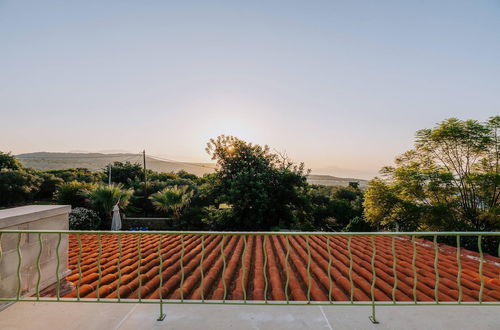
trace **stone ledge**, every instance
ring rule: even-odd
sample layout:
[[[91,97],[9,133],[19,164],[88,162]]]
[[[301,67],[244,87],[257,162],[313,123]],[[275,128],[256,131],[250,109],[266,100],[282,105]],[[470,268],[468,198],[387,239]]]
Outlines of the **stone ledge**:
[[[45,218],[63,214],[68,214],[71,210],[71,205],[27,205],[29,206],[24,206],[0,210],[0,228],[5,228],[12,227],[18,225],[35,221]]]

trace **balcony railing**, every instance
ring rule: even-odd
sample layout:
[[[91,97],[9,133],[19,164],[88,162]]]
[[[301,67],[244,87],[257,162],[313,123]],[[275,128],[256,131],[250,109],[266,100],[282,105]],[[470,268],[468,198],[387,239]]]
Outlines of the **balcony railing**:
[[[372,307],[371,321],[376,323],[375,306],[430,305],[500,305],[500,232],[375,232],[371,233],[277,232],[177,232],[155,231],[140,232],[21,230],[1,230],[0,236],[0,274],[12,280],[16,287],[10,294],[0,291],[0,301],[123,303],[151,303],[160,305],[160,320],[164,319],[163,304],[234,304],[257,305],[367,305]],[[48,273],[55,279],[52,286],[44,287],[43,283]],[[472,241],[477,249],[473,251],[463,249],[464,242],[469,247]],[[47,254],[56,258],[53,264],[44,261]],[[494,250],[498,257],[484,253],[486,247],[489,252]],[[439,243],[445,238],[455,246]],[[24,245],[30,246],[32,250],[24,251]],[[26,285],[26,281],[32,282],[31,289]]]

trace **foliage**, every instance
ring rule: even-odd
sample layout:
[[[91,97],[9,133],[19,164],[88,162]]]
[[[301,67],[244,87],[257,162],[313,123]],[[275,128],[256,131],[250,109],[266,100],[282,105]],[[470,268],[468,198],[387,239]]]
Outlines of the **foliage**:
[[[53,200],[58,204],[65,205],[70,205],[74,208],[87,206],[86,198],[88,191],[92,190],[94,186],[93,184],[89,183],[74,181],[64,183],[58,186],[53,196]]]
[[[22,165],[21,164],[15,157],[10,154],[12,153],[5,153],[0,151],[0,170],[5,169],[14,170],[18,170],[22,169]]]
[[[169,181],[175,179],[179,178],[178,177],[175,173],[169,172],[162,172],[148,171],[148,181]]]
[[[178,171],[176,175],[177,175],[178,178],[189,180],[195,182],[197,181],[198,177],[195,175],[184,170],[179,170],[181,171]]]
[[[183,209],[189,204],[191,200],[194,195],[194,191],[190,190],[190,186],[176,186],[166,188],[150,196],[152,202],[156,209],[166,213],[171,211],[175,219],[180,219]]]
[[[38,176],[42,180],[41,184],[40,189],[36,196],[37,199],[51,199],[58,187],[60,185],[64,183],[63,179],[59,178],[52,174],[42,171],[37,171],[33,173]]]
[[[130,187],[130,182],[137,181],[144,181],[144,171],[141,165],[137,163],[131,163],[128,161],[126,162],[115,162],[109,166],[111,166],[111,182],[121,184],[127,187]],[[103,180],[104,182],[108,182],[109,178],[109,167],[107,167],[102,170]]]
[[[218,208],[212,205],[203,208],[203,217],[202,222],[206,224],[211,228],[215,230],[226,230],[231,229],[233,214],[232,208]]]
[[[102,173],[92,172],[85,168],[72,168],[68,169],[47,170],[43,172],[48,173],[60,178],[65,182],[69,182],[74,181],[89,183],[96,183],[102,180]]]
[[[256,145],[243,141],[235,137],[223,135],[209,141],[206,150],[213,159],[217,161],[218,168],[210,183],[210,195],[216,196],[215,205],[223,203],[231,206],[232,219],[227,229],[244,230],[267,230],[274,226],[289,227],[301,217],[300,209],[305,207],[302,196],[307,186],[304,168],[303,164],[295,165],[285,156],[270,153],[269,147]]]
[[[344,229],[345,232],[369,232],[373,230],[373,229],[370,224],[366,220],[361,217],[358,216],[352,219],[351,219],[347,226]]]
[[[362,217],[363,209],[362,205],[363,199],[363,192],[357,187],[352,186],[346,187],[311,186],[308,190],[307,196],[309,208],[308,212],[312,217],[312,222],[309,227],[309,230],[334,231],[343,230],[354,217]]]
[[[4,168],[0,170],[0,206],[7,206],[24,203],[32,201],[34,197],[39,191],[42,183],[42,179],[24,169],[16,169]]]
[[[416,133],[415,147],[397,158],[395,166],[382,168],[383,179],[375,179],[370,182],[365,195],[365,217],[373,224],[393,228],[419,230],[500,230],[500,211],[499,207],[500,187],[499,159],[500,141],[498,135],[500,124],[500,117],[494,117],[484,123],[473,120],[460,120],[453,118],[443,121],[434,128],[421,130]]]
[[[118,204],[121,208],[125,208],[128,205],[130,197],[132,196],[133,190],[131,189],[123,189],[123,186],[120,184],[114,184],[110,185],[97,185],[93,187],[90,191],[86,192],[86,196],[89,198],[89,202],[93,210],[95,210],[101,217],[110,219],[112,214],[112,210],[114,205]]]
[[[91,210],[81,207],[77,207],[72,210],[69,215],[69,230],[98,230],[101,221],[97,213]]]

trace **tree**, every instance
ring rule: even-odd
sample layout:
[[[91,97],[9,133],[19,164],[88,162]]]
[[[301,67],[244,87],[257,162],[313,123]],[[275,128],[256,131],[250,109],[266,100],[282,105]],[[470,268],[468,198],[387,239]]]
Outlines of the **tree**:
[[[363,218],[358,216],[358,217],[353,218],[349,223],[344,229],[345,232],[369,232],[373,230],[373,229],[368,222],[363,219]]]
[[[166,213],[172,211],[173,215],[176,220],[180,219],[183,209],[189,204],[191,200],[194,195],[194,191],[190,190],[190,186],[176,186],[166,188],[150,196],[152,202],[156,209]]]
[[[385,180],[377,179],[370,182],[365,198],[365,216],[370,222],[384,225],[396,221],[402,224],[421,229],[444,230],[495,230],[500,228],[499,198],[500,194],[499,154],[500,146],[498,131],[500,124],[500,117],[496,116],[483,123],[473,120],[459,120],[455,118],[447,119],[431,129],[424,129],[417,132],[414,147],[396,159],[396,166],[382,168],[381,172]]]
[[[74,208],[79,207],[85,207],[87,203],[88,192],[92,190],[95,186],[94,184],[76,181],[73,181],[64,183],[58,186],[53,196],[53,200],[58,204],[65,205],[70,205]]]
[[[333,231],[343,230],[350,222],[353,218],[362,216],[362,210],[363,192],[357,187],[330,187],[317,185],[313,185],[308,188],[307,199],[308,209],[306,213],[312,216],[310,227],[303,229],[310,230]]]
[[[42,183],[42,179],[35,175],[31,174],[23,169],[18,170],[8,169],[0,169],[0,206],[6,206],[25,203],[32,200],[39,191]]]
[[[21,163],[13,156],[9,153],[5,153],[0,151],[0,170],[4,169],[17,170],[21,169],[22,167]]]
[[[52,174],[42,171],[37,171],[33,173],[41,178],[42,182],[40,188],[40,190],[35,198],[39,199],[51,199],[58,187],[60,185],[64,183],[63,179],[59,178]]]
[[[303,210],[306,201],[304,197],[307,184],[303,164],[296,165],[285,156],[271,153],[269,147],[251,144],[232,136],[221,135],[215,139],[211,139],[207,144],[206,152],[217,162],[216,173],[210,182],[212,191],[206,195],[217,196],[215,201],[218,205],[223,203],[231,207],[229,211],[224,211],[225,215],[230,212],[232,221],[228,226],[228,229],[241,230],[266,230],[277,227],[291,228],[303,219]]]
[[[136,181],[140,181],[144,180],[144,171],[141,165],[137,163],[131,163],[128,161],[126,162],[115,162],[109,166],[111,166],[111,182],[121,184],[126,186],[130,186],[131,182]],[[108,182],[109,178],[109,168],[107,167],[102,170],[103,178],[103,182]]]
[[[25,203],[32,200],[39,191],[43,181],[41,178],[33,174],[29,169],[25,169],[17,159],[9,153],[0,152],[0,206],[6,206]]]
[[[107,220],[102,222],[106,226],[111,219],[113,207],[117,204],[122,208],[127,207],[129,200],[133,193],[132,189],[125,190],[121,184],[114,184],[112,185],[98,185],[86,193],[86,195],[89,199],[90,204],[95,211],[100,215],[102,219]]]
[[[65,169],[47,170],[43,172],[48,173],[60,178],[65,182],[69,182],[74,181],[89,183],[97,183],[103,180],[103,173],[97,172],[92,172],[86,168],[68,168],[70,169]]]

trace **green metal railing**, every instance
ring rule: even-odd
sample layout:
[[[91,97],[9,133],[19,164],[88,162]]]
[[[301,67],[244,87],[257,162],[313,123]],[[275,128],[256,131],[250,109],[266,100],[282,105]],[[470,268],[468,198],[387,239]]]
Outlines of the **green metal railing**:
[[[283,232],[187,232],[156,231],[138,232],[23,230],[1,230],[0,235],[0,266],[5,253],[17,253],[15,295],[0,298],[0,302],[38,301],[43,302],[139,303],[160,304],[160,321],[165,318],[163,304],[226,304],[249,305],[348,305],[371,306],[370,321],[377,323],[375,306],[436,305],[500,305],[500,284],[492,280],[492,272],[500,282],[500,260],[486,259],[483,247],[485,238],[496,240],[500,258],[500,232],[372,232],[365,233]],[[53,296],[43,295],[41,289],[43,274],[41,263],[42,255],[50,249],[42,238],[56,237],[55,253],[56,265],[54,270],[56,282]],[[23,292],[23,237],[36,240],[32,244],[38,245],[35,263],[35,290],[28,295]],[[133,274],[137,274],[138,285],[132,299],[130,292],[122,298],[121,289],[133,282],[122,273],[124,260],[124,245],[129,243],[131,237],[136,240],[137,266]],[[72,275],[79,277],[72,282],[74,297],[68,297],[61,293],[61,286],[66,280],[61,275],[61,244],[67,240],[69,245]],[[83,258],[88,241],[97,242],[94,252],[97,280],[93,285],[92,298],[82,292],[84,274],[94,261]],[[440,291],[441,286],[452,286],[443,269],[448,264],[455,270],[457,295]],[[116,278],[110,292],[101,291],[108,288],[103,279],[110,274],[104,267],[110,254],[116,256],[111,261]],[[477,255],[469,253],[464,256],[461,248],[462,240],[477,240]],[[439,245],[439,238],[456,237],[456,254],[452,247]],[[143,289],[151,290],[148,283],[156,273],[160,281],[151,291],[158,294],[151,299],[151,293],[143,294]],[[3,252],[1,248],[7,237],[15,237],[15,249]],[[470,272],[472,265],[477,268],[477,283],[469,275],[464,279],[464,266]],[[152,262],[159,268],[151,275],[151,269],[143,269]],[[400,277],[401,268],[412,276]],[[441,295],[457,297],[451,300],[441,299]],[[128,254],[135,249],[128,244],[126,250]],[[222,296],[213,300],[217,289]],[[397,299],[398,294],[405,295],[406,300]],[[108,298],[109,293],[116,292],[116,297]],[[398,252],[398,244],[404,248],[404,252]],[[176,282],[174,289],[169,281]],[[486,272],[491,280],[485,280]],[[426,294],[421,288],[433,293]],[[359,282],[367,283],[364,288]],[[342,287],[341,280],[347,281]],[[338,299],[339,295],[347,298]],[[193,298],[195,292],[200,294]]]

